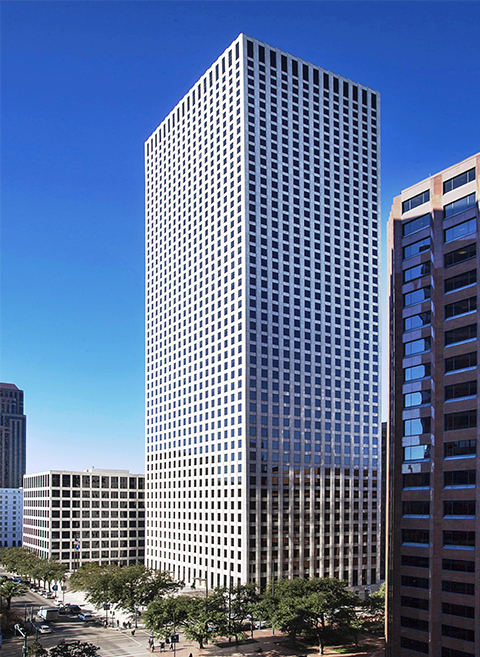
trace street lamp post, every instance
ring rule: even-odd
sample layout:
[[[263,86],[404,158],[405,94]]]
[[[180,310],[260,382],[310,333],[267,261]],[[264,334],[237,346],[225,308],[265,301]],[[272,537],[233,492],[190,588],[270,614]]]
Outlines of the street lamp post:
[[[16,625],[15,625],[14,629],[22,635],[24,639],[23,647],[22,652],[22,657],[27,657],[27,636],[26,632],[23,632],[23,631],[18,624]]]

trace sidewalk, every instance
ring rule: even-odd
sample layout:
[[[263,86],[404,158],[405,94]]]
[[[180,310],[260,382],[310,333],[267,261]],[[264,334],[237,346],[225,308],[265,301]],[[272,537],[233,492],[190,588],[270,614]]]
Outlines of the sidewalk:
[[[108,612],[108,621],[110,626],[113,618],[115,622],[114,630],[119,620],[119,629],[124,630],[123,625],[124,622],[128,623],[130,620],[132,629],[135,627],[134,616],[123,610],[115,609],[113,603],[107,613],[103,608],[97,609],[91,603],[87,602],[86,597],[83,591],[65,591],[65,595],[63,596],[61,591],[57,591],[57,599],[62,600],[64,597],[65,604],[76,604],[84,611],[92,613],[95,617],[102,621],[106,620]],[[138,629],[142,626],[141,617],[138,617],[137,622]]]

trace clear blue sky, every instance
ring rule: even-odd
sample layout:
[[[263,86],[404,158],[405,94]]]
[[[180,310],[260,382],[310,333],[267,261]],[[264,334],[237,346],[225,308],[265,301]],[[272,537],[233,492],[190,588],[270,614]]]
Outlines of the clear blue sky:
[[[392,197],[404,188],[480,150],[480,47],[479,42],[480,6],[478,2],[151,2],[14,2],[2,1],[2,130],[1,134],[2,212],[2,306],[0,379],[24,388],[28,426],[27,472],[51,468],[121,467],[143,472],[143,297],[143,141],[212,62],[241,31],[382,92],[383,220],[387,219]]]

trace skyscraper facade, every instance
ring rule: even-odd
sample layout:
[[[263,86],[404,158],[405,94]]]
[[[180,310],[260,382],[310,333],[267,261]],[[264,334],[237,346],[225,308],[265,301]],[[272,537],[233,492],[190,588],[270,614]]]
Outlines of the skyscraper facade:
[[[376,92],[242,34],[226,49],[145,142],[146,206],[146,397],[147,565],[166,570],[189,583],[212,586],[251,581],[261,586],[280,577],[336,576],[359,588],[375,585],[379,571],[379,413],[378,252],[379,98]]]
[[[393,657],[426,654],[436,657],[473,657],[480,654],[480,598],[478,594],[480,563],[477,539],[480,534],[478,479],[479,475],[478,438],[477,298],[478,294],[478,207],[480,158],[477,154],[405,190],[394,200],[389,222],[391,301],[391,393],[388,464],[389,510],[388,544],[387,653]]]
[[[23,476],[26,470],[26,419],[23,406],[23,391],[13,384],[5,383],[0,383],[0,488],[18,488],[23,486]]]

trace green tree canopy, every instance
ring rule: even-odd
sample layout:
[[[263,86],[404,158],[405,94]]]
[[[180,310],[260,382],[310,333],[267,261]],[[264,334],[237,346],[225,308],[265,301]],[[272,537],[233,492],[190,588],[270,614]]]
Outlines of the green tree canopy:
[[[48,652],[49,657],[96,657],[99,647],[87,642],[75,641],[67,642],[63,640],[56,646],[51,648]]]
[[[347,583],[336,579],[324,578],[314,578],[309,580],[299,579],[286,579],[275,582],[274,593],[271,584],[264,597],[264,609],[273,626],[288,634],[293,641],[301,635],[316,641],[322,655],[325,646],[335,638],[340,632],[344,633],[348,631],[355,636],[357,631],[357,607],[361,604],[359,598],[347,589]]]
[[[36,641],[30,645],[27,652],[27,656],[30,657],[48,657],[48,653],[46,649],[42,646],[42,644],[37,641]]]
[[[74,590],[83,590],[86,594],[88,601],[98,608],[106,602],[114,604],[132,614],[137,606],[146,606],[154,600],[170,592],[177,590],[181,586],[167,573],[159,572],[140,564],[130,566],[102,565],[95,563],[88,563],[81,566],[70,578],[69,582]]]
[[[9,610],[11,606],[11,601],[13,597],[20,597],[24,595],[28,591],[28,587],[22,583],[10,581],[4,581],[0,583],[0,597],[4,598],[7,602],[7,606],[6,609]]]

